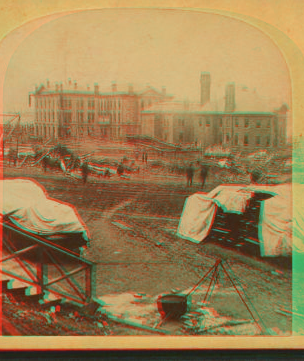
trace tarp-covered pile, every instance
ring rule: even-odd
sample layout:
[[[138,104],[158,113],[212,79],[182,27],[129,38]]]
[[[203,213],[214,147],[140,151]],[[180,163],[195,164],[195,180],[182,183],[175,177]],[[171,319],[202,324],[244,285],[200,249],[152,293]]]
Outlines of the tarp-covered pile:
[[[254,195],[263,193],[272,195],[272,197],[261,202],[259,218],[259,239],[261,256],[270,256],[289,255],[292,251],[292,193],[291,184],[285,184],[283,185],[273,185],[269,186],[261,185],[248,186],[242,185],[225,185],[217,187],[209,193],[197,193],[189,197],[184,206],[178,229],[178,235],[181,237],[196,243],[199,243],[205,239],[211,231],[216,214],[219,206],[226,213],[232,213],[243,214],[248,206],[250,200]],[[299,210],[296,215],[296,224],[303,223],[303,213]]]
[[[25,179],[9,179],[7,180],[1,180],[2,199],[1,216],[6,218],[19,228],[34,234],[45,236],[58,235],[71,235],[76,234],[82,237],[85,242],[89,240],[88,231],[74,208],[70,205],[52,199],[48,197],[46,191],[40,185],[33,181]]]

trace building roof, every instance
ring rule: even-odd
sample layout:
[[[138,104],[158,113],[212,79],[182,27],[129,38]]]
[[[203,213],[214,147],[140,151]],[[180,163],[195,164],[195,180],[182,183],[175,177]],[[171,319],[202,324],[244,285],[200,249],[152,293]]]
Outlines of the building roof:
[[[142,113],[146,113],[163,112],[180,112],[185,110],[185,106],[184,106],[183,102],[173,101],[165,101],[163,102],[157,103],[150,106],[145,109]]]
[[[278,110],[276,109],[282,109],[282,104],[280,104],[276,101],[259,96],[255,90],[249,90],[247,87],[235,87],[235,110],[230,114],[272,114]],[[198,103],[183,101],[166,101],[151,105],[150,107],[145,109],[142,113],[154,113],[158,112],[169,113],[183,113],[187,112],[200,113],[225,113],[225,96],[218,99],[209,101],[203,105]]]
[[[209,101],[203,105],[203,104],[186,101],[179,101],[173,100],[173,95],[167,94],[149,85],[143,86],[136,84],[118,84],[113,81],[112,85],[104,89],[98,88],[99,95],[133,95],[141,97],[148,96],[158,96],[163,97],[164,101],[154,104],[142,111],[143,114],[148,113],[162,112],[169,113],[182,113],[186,112],[201,113],[225,113],[225,97]],[[232,114],[272,114],[282,109],[282,105],[275,101],[261,97],[255,90],[251,90],[244,86],[235,86],[235,108]],[[75,82],[69,80],[65,83],[55,83],[46,82],[46,85],[42,84],[35,91],[29,94],[59,93],[62,84],[62,93],[67,94],[81,94],[94,95],[94,88],[96,84],[92,87],[85,87],[77,85],[75,89]],[[116,92],[113,92],[113,87],[114,83],[116,88]],[[58,88],[56,91],[56,84]]]
[[[29,93],[32,95],[35,94],[52,93],[77,94],[82,93],[80,94],[95,95],[95,87],[96,83],[92,86],[87,85],[86,87],[80,85],[75,82],[69,81],[64,83],[60,82],[51,83],[47,81],[47,82],[42,84],[34,91]],[[108,87],[103,89],[99,87],[98,92],[101,95],[135,95],[139,96],[150,95],[163,96],[168,99],[172,99],[174,95],[164,93],[160,90],[148,85],[144,86],[129,84],[116,84],[116,91],[113,91],[113,84]],[[62,91],[60,90],[62,85]]]
[[[158,112],[177,113],[194,112],[192,113],[219,112],[219,110],[216,102],[209,102],[203,105],[199,103],[190,102],[186,101],[165,101],[158,103],[154,104],[144,110],[142,113],[153,113]]]

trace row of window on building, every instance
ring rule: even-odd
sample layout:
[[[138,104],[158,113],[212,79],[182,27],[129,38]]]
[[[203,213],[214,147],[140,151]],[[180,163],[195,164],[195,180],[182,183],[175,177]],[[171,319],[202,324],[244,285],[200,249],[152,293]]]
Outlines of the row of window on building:
[[[230,134],[228,132],[225,136],[224,140],[226,144],[232,142],[234,146],[243,145],[248,146],[249,144],[249,135],[247,134],[244,135],[243,139],[243,143],[242,143],[240,138],[242,138],[237,134],[235,134],[233,139],[230,138]],[[262,138],[260,135],[256,135],[254,139],[255,139],[255,145],[258,146],[262,145],[261,140],[262,142]],[[265,143],[263,143],[267,146],[270,146],[270,143],[271,139],[269,135],[268,134],[265,138]],[[220,132],[220,143],[223,143],[223,136]]]
[[[57,103],[57,108],[70,109],[72,108],[72,97],[64,97],[60,98],[56,97],[46,97],[36,98],[36,108],[44,109],[48,108],[51,109],[55,108],[56,101]],[[101,111],[105,110],[105,111],[109,110],[122,109],[122,102],[120,98],[109,99],[105,99],[107,98],[98,100],[98,109]],[[88,109],[95,109],[95,98],[87,98],[87,105]],[[77,109],[84,109],[84,98],[77,98],[76,105]]]
[[[55,122],[55,112],[53,111],[39,111],[41,112],[36,111],[36,121],[45,122]],[[57,116],[59,119],[59,112],[57,112]]]
[[[56,131],[54,126],[39,125],[41,126],[36,125],[36,135],[40,136],[49,137],[55,137],[56,135]]]
[[[257,128],[261,128],[265,123],[262,119],[255,119],[257,120],[252,120],[252,122],[255,126]],[[239,118],[234,118],[234,126],[237,127],[241,126],[241,122]],[[245,118],[243,124],[244,127],[246,128],[250,127],[250,120],[247,118]],[[271,124],[271,119],[266,119],[266,126],[268,128],[270,128]],[[226,127],[230,127],[231,123],[230,122],[231,119],[230,118],[226,118]],[[223,121],[221,117],[219,120],[219,126],[222,127],[223,125]]]
[[[256,128],[262,128],[265,124],[267,128],[270,128],[271,124],[271,119],[267,119],[263,123],[263,119],[255,119],[257,120],[252,120],[252,124],[254,124]],[[239,127],[244,126],[245,128],[249,128],[251,124],[250,124],[250,120],[246,117],[242,123],[239,118],[235,118],[233,119],[234,123],[234,127]],[[210,127],[211,123],[211,118],[209,117],[200,117],[198,120],[198,124],[200,127],[204,125],[204,123],[206,127]],[[225,124],[227,128],[231,126],[231,118],[226,118],[223,123],[223,118],[219,118],[219,127],[223,127],[223,124]],[[179,117],[178,121],[178,125],[180,126],[184,126],[185,124],[185,120]]]
[[[170,119],[166,118],[162,120],[162,126],[165,127],[169,127],[169,120]]]
[[[36,121],[39,122],[55,122],[55,112],[53,111],[39,111],[41,112],[36,112]],[[98,112],[98,116],[107,119],[111,122],[117,123],[121,123],[122,118],[121,117],[120,111],[112,113],[109,114],[104,112]],[[72,122],[72,112],[70,111],[64,111],[63,114],[63,121],[66,122]],[[95,112],[93,111],[88,111],[87,114],[87,120],[89,123],[94,122],[95,116]],[[78,122],[84,122],[84,111],[77,111],[76,120]],[[58,110],[57,115],[57,119],[60,119],[60,113]]]

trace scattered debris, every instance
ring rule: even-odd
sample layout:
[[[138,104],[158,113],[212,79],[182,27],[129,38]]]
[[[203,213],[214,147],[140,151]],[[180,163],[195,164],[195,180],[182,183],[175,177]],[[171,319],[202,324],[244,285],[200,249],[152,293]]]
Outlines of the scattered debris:
[[[271,274],[276,275],[281,275],[284,273],[282,271],[276,270],[275,271],[271,271]]]
[[[219,316],[217,312],[212,308],[202,307],[186,314],[182,317],[183,323],[182,328],[182,332],[188,334],[193,335],[214,334],[237,335],[256,335],[261,334],[261,330],[256,326],[253,320],[235,320],[230,317]]]

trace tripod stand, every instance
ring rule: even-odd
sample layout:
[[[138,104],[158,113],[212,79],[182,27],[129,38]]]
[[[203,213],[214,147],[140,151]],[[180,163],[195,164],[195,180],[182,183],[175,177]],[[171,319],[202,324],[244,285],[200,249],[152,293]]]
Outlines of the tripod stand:
[[[203,277],[190,291],[187,295],[187,297],[195,291],[202,283],[211,272],[212,273],[208,287],[204,299],[204,304],[208,304],[215,287],[218,283],[218,281],[222,272],[226,276],[237,293],[242,302],[245,306],[254,322],[255,322],[261,331],[268,334],[267,329],[262,319],[247,295],[238,278],[233,271],[227,261],[220,260],[219,258],[216,262]]]

